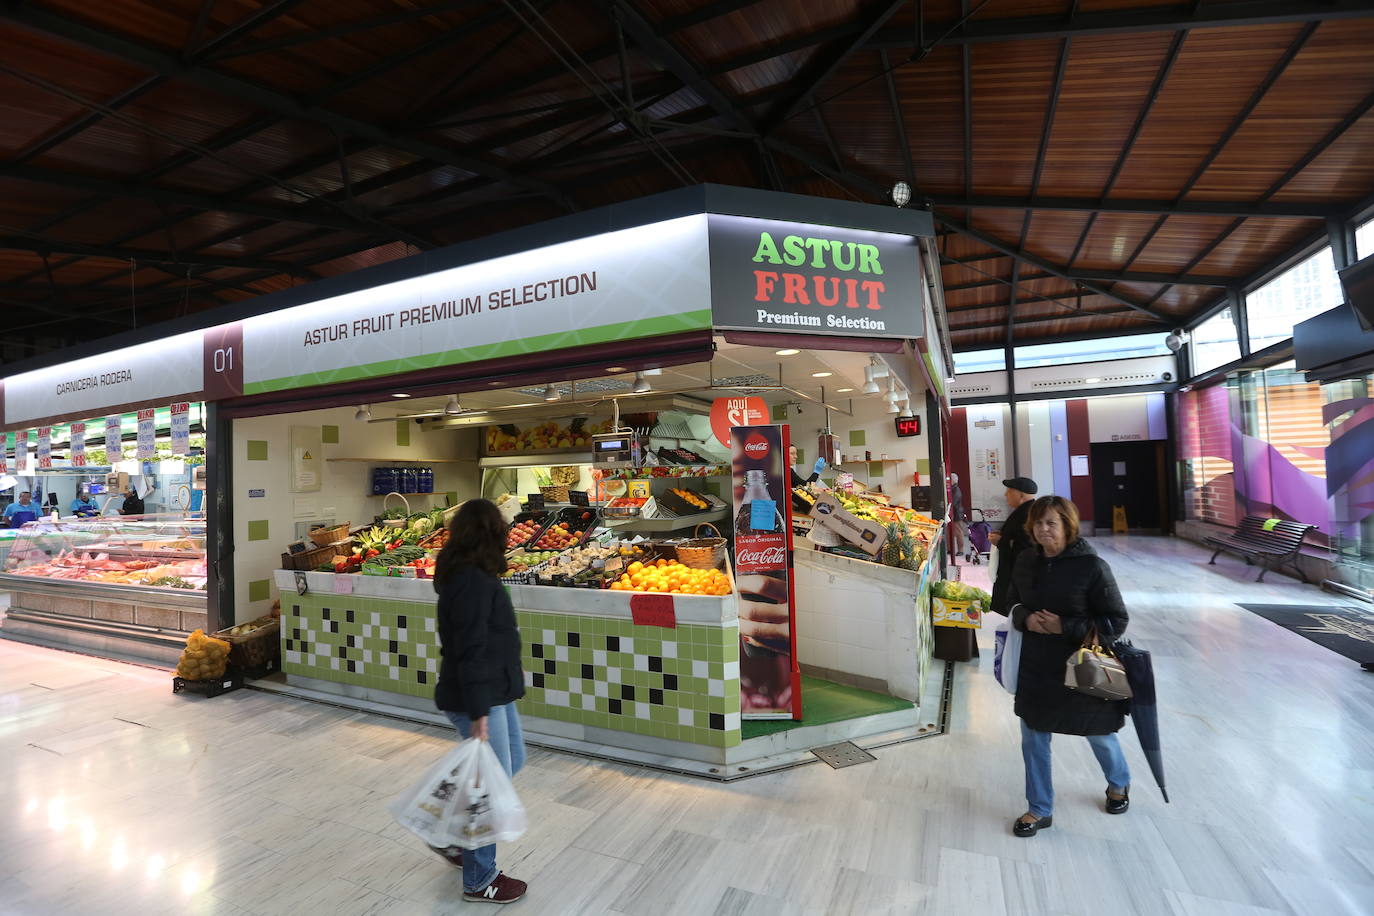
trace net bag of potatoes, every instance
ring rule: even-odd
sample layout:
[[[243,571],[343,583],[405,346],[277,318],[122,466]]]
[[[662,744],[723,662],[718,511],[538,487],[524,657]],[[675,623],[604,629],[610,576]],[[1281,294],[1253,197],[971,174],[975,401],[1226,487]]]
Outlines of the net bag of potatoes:
[[[187,638],[187,647],[182,653],[176,669],[176,675],[187,680],[201,681],[221,677],[225,671],[231,646],[226,641],[206,636],[202,629],[197,629]]]

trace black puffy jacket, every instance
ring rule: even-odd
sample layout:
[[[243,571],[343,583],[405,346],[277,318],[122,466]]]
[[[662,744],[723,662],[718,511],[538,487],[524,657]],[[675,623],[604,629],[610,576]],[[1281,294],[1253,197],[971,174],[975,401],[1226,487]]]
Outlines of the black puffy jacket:
[[[504,705],[525,696],[524,681],[520,658],[521,642],[515,615],[508,593],[497,577],[475,567],[464,567],[454,572],[443,582],[438,601],[438,628],[441,646],[441,669],[434,697],[439,710],[464,712],[473,720],[486,716],[492,706]]]
[[[1045,557],[1040,547],[1024,550],[1016,562],[1009,597],[1012,623],[1023,635],[1014,711],[1031,730],[1074,735],[1100,735],[1114,733],[1123,726],[1127,704],[1088,696],[1064,686],[1065,670],[1069,656],[1081,645],[1092,626],[1105,618],[1118,637],[1125,632],[1129,618],[1111,570],[1086,541],[1078,539],[1053,559]],[[1030,632],[1025,625],[1030,613],[1044,609],[1060,615],[1063,633],[1053,635]]]
[[[1006,616],[1010,607],[1008,600],[1017,559],[1024,552],[1034,546],[1026,525],[1033,500],[1027,500],[1015,509],[1002,525],[998,542],[995,548],[998,553],[997,577],[991,593],[991,611]]]

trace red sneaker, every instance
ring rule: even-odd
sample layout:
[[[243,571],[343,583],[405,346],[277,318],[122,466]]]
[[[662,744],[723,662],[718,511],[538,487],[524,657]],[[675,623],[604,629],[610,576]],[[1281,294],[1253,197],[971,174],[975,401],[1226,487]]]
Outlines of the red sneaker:
[[[527,883],[507,876],[500,872],[497,877],[483,891],[473,892],[464,892],[463,896],[465,900],[501,904],[507,904],[515,902],[525,895],[527,888]]]

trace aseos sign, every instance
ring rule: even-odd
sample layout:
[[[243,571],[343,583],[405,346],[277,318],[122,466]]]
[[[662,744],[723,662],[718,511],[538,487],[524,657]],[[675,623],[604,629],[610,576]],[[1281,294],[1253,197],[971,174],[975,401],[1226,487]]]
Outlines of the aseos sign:
[[[762,397],[722,397],[713,402],[709,417],[712,430],[718,441],[725,446],[730,446],[730,432],[732,428],[742,426],[752,426],[766,422],[768,418],[768,406]]]
[[[916,338],[924,334],[919,251],[915,236],[713,214],[709,219],[713,322],[717,327],[842,336]]]

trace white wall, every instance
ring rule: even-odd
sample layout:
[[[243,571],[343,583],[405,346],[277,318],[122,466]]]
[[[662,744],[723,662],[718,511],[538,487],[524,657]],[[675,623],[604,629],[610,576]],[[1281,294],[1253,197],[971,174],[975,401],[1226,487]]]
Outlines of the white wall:
[[[368,522],[382,510],[383,498],[371,496],[371,463],[328,461],[332,458],[376,458],[383,466],[389,461],[461,457],[462,463],[434,463],[436,492],[454,492],[460,500],[478,495],[479,473],[477,469],[478,429],[425,432],[412,421],[406,421],[410,445],[398,445],[398,430],[394,422],[364,423],[353,420],[354,408],[339,408],[234,421],[232,439],[234,622],[244,622],[266,613],[277,593],[269,581],[289,543],[296,539],[296,523],[315,521],[351,522],[355,527]],[[339,443],[322,443],[322,487],[317,493],[291,493],[289,483],[288,439],[290,426],[337,426]],[[416,511],[444,504],[444,496],[411,496],[411,507]],[[249,442],[267,442],[266,460],[249,460]],[[256,535],[265,521],[268,537],[250,541],[250,522]],[[263,496],[249,496],[252,490],[263,490]]]
[[[910,486],[916,485],[913,476],[920,469],[925,472],[920,484],[929,485],[928,419],[923,408],[924,397],[918,393],[922,405],[913,405],[913,414],[921,418],[921,435],[900,439],[896,434],[894,422],[896,415],[889,413],[881,395],[859,395],[853,399],[854,417],[831,411],[831,429],[839,439],[839,455],[871,453],[876,462],[884,452],[898,464],[884,465],[881,474],[871,475],[861,462],[844,468],[855,472],[855,479],[868,485],[881,484],[884,492],[904,506],[910,501]],[[796,406],[789,408],[787,422],[791,425],[793,441],[803,453],[800,471],[807,477],[817,454],[817,441],[823,426],[825,413],[818,405],[804,404],[799,415]],[[851,445],[851,434],[861,430],[865,445]],[[848,402],[832,395],[832,403],[848,406]],[[833,472],[823,474],[828,480]]]

